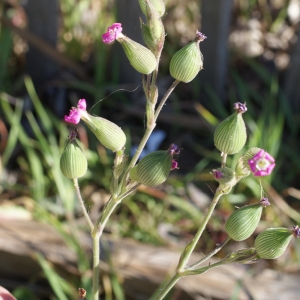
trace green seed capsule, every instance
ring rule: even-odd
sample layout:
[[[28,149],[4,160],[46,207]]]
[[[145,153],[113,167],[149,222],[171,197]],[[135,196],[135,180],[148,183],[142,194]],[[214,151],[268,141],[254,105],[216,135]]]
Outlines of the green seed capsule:
[[[150,186],[155,186],[159,185],[165,181],[168,177],[172,166],[172,155],[170,155],[168,151],[157,151],[147,155],[138,163],[137,168],[137,181],[145,185]]]
[[[158,17],[160,17],[164,15],[165,11],[165,4],[163,0],[139,0],[139,2],[141,9],[145,16],[147,16],[147,12],[149,11],[149,6],[147,9],[147,5],[150,6],[152,6],[158,14]]]
[[[282,255],[285,251],[289,243],[293,236],[293,232],[286,228],[269,228],[258,235],[255,241],[255,247],[258,254],[260,258],[265,259],[273,259],[277,258]]]
[[[82,116],[82,118],[87,125],[90,129],[95,135],[104,147],[108,148],[114,152],[120,150],[124,147],[126,140],[126,136],[122,129],[118,126],[112,122],[106,119],[100,117],[96,117],[89,115],[87,116]]]
[[[207,37],[198,31],[195,40],[191,42],[174,54],[171,60],[170,65],[170,72],[171,76],[180,81],[187,83],[193,80],[199,72],[203,67],[203,57],[200,51],[199,46],[200,42],[204,40]]]
[[[247,136],[245,124],[241,113],[234,113],[229,117],[219,124],[216,129],[214,135],[214,143],[217,149],[222,152],[228,154],[234,154],[240,151],[244,146],[246,142]]]
[[[125,36],[123,36],[118,38],[118,40],[121,44],[130,63],[136,70],[142,74],[150,74],[156,67],[157,63],[156,59],[154,55],[150,50],[138,43],[132,40]]]
[[[69,141],[64,150],[64,151],[61,156],[60,161],[60,167],[62,174],[68,178],[73,179],[81,177],[86,173],[87,169],[87,160],[83,152],[75,140],[70,140],[72,141]]]
[[[225,225],[225,229],[227,233],[233,240],[238,241],[242,241],[250,237],[256,228],[260,220],[262,212],[263,207],[260,203],[255,205],[245,206],[233,212],[229,217]]]

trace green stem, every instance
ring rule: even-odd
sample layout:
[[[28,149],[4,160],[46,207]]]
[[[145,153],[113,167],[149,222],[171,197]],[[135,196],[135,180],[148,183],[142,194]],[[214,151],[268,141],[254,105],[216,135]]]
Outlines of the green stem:
[[[79,187],[77,178],[74,178],[73,180],[76,194],[79,201],[79,203],[82,209],[84,215],[86,219],[91,230],[93,230],[94,226],[89,216],[87,211],[83,200],[81,196],[80,189]]]
[[[103,231],[110,216],[118,204],[126,197],[136,190],[137,188],[140,184],[137,184],[128,191],[124,193],[116,198],[111,197],[105,207],[102,214],[101,215],[97,220],[95,225],[92,231],[92,236],[93,238],[97,236],[98,234],[101,237]]]
[[[158,107],[157,108],[155,112],[154,119],[155,123],[157,119],[160,112],[166,101],[172,92],[178,84],[181,81],[175,80],[164,96],[160,102]]]
[[[222,189],[219,187],[216,192],[213,199],[211,204],[205,216],[203,221],[198,230],[192,241],[187,245],[180,259],[177,269],[176,273],[172,279],[168,283],[155,300],[162,300],[165,296],[181,277],[188,275],[196,274],[196,270],[185,270],[186,265],[199,240],[203,232],[206,227],[209,220],[220,198],[223,194]],[[199,269],[197,269],[198,272],[208,270],[211,266],[207,266]]]
[[[213,256],[217,253],[229,242],[231,238],[229,237],[227,237],[220,245],[213,250],[207,255],[205,256],[201,259],[189,267],[188,270],[192,270],[194,269],[207,260]]]
[[[222,152],[221,157],[222,155],[222,161],[221,166],[224,167],[225,167],[227,158],[227,153]]]
[[[158,107],[155,112],[153,122],[148,122],[148,119],[147,122],[147,128],[141,141],[135,153],[126,170],[124,174],[121,183],[122,181],[122,189],[120,190],[124,191],[126,185],[126,181],[130,170],[136,163],[149,138],[156,125],[156,121],[161,110],[166,101],[174,89],[180,81],[176,80],[171,86],[166,93],[162,99]]]
[[[169,282],[157,297],[156,300],[162,300],[168,293],[177,282],[180,278],[181,277],[177,272],[171,279]]]
[[[205,229],[210,218],[218,202],[218,201],[223,194],[222,190],[219,187],[216,192],[213,199],[211,204],[205,216],[203,221],[193,239],[187,246],[184,251],[184,254],[180,261],[177,269],[182,272],[188,261],[198,242],[202,234]]]
[[[93,300],[99,300],[99,283],[100,263],[100,237],[101,235],[100,234],[93,237],[93,285],[92,290]]]

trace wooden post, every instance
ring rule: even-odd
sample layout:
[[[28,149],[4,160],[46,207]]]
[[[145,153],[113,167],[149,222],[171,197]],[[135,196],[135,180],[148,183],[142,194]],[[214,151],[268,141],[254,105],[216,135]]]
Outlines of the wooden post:
[[[201,31],[208,37],[201,45],[201,51],[204,57],[204,70],[200,72],[198,79],[201,86],[203,95],[203,87],[206,86],[210,87],[221,100],[224,100],[224,89],[227,75],[228,53],[228,44],[229,28],[233,4],[233,0],[202,0],[201,15],[202,22]]]
[[[298,35],[297,33],[298,38],[293,50],[291,57],[290,63],[285,75],[284,90],[287,97],[294,111],[298,113],[300,112],[300,91],[299,87],[300,79],[300,30],[298,30]]]
[[[56,47],[58,26],[58,1],[54,0],[28,0],[24,7],[27,15],[29,31],[35,34],[54,47]],[[39,86],[48,80],[53,78],[58,70],[58,64],[46,55],[37,49],[29,45],[29,50],[26,54],[26,66],[27,72],[31,77],[35,85]]]

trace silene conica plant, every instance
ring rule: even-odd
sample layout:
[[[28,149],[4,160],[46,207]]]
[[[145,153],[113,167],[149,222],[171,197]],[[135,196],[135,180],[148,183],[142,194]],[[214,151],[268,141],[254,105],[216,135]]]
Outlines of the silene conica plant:
[[[166,180],[172,170],[179,167],[175,157],[181,152],[176,144],[170,145],[169,149],[157,151],[149,154],[138,161],[140,155],[155,126],[160,112],[166,101],[179,82],[187,83],[194,79],[203,66],[203,58],[199,47],[200,43],[206,39],[205,35],[197,30],[194,40],[175,53],[170,62],[170,73],[175,80],[158,104],[157,74],[161,53],[164,45],[165,31],[161,18],[165,11],[165,6],[163,0],[139,0],[140,7],[146,18],[146,23],[141,22],[141,32],[147,48],[122,34],[122,24],[114,23],[102,37],[104,43],[110,44],[116,41],[120,43],[132,67],[142,74],[143,87],[146,98],[146,129],[143,137],[131,161],[127,162],[124,155],[126,138],[122,129],[110,121],[101,117],[91,115],[87,112],[85,99],[80,99],[77,106],[71,109],[69,115],[64,117],[66,122],[77,124],[82,120],[95,135],[103,146],[115,153],[113,176],[111,184],[111,197],[96,222],[92,222],[81,196],[77,178],[83,176],[87,169],[87,161],[82,150],[76,142],[76,134],[71,133],[67,144],[62,154],[60,163],[62,172],[66,177],[73,179],[76,193],[85,217],[90,228],[93,242],[93,290],[86,293],[93,300],[99,299],[99,262],[100,252],[99,245],[101,236],[110,216],[118,204],[126,197],[135,191],[139,185],[158,186]],[[212,201],[193,240],[186,246],[181,255],[174,275],[162,290],[156,299],[163,299],[180,278],[185,276],[201,274],[212,268],[229,263],[252,263],[261,258],[266,259],[274,259],[281,255],[285,250],[293,236],[298,238],[300,234],[299,226],[295,226],[291,229],[285,228],[270,228],[259,234],[255,241],[253,248],[238,250],[216,263],[200,266],[219,251],[229,240],[242,241],[250,237],[256,228],[260,220],[263,208],[270,204],[267,198],[263,198],[256,204],[239,208],[230,215],[225,225],[228,237],[210,253],[206,255],[199,261],[190,265],[189,260],[220,198],[231,191],[232,187],[245,177],[251,175],[260,177],[269,175],[275,167],[275,159],[263,149],[257,148],[250,148],[239,160],[234,170],[226,166],[226,156],[238,153],[245,146],[247,135],[243,115],[247,110],[246,104],[234,103],[234,113],[218,125],[214,134],[214,144],[221,153],[222,161],[220,168],[212,170],[213,176],[219,184]]]

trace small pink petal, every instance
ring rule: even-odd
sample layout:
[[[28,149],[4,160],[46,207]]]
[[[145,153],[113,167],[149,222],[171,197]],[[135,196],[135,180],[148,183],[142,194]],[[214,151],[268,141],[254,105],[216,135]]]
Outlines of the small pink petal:
[[[105,44],[109,44],[113,42],[117,39],[119,35],[122,31],[122,24],[120,23],[114,23],[112,26],[108,27],[107,32],[102,35],[102,39]]]
[[[260,150],[253,158],[253,160],[257,160],[261,158],[263,158],[263,157],[265,153],[265,151],[264,150]]]
[[[84,99],[80,99],[78,102],[77,106],[79,109],[86,110],[86,100]]]
[[[251,159],[252,160],[248,160],[249,165],[252,172],[254,173],[256,170],[256,165],[255,161]]]
[[[102,41],[106,44],[110,44],[115,41],[116,37],[114,32],[109,32],[102,35]]]
[[[64,116],[64,120],[67,122],[75,124],[78,124],[80,120],[80,113],[76,108],[72,108],[70,111],[69,115],[68,116]]]
[[[171,170],[178,169],[178,162],[174,160],[172,160]]]
[[[264,155],[265,159],[267,159],[269,162],[274,163],[275,161],[275,160],[269,153],[265,152],[265,157]]]

